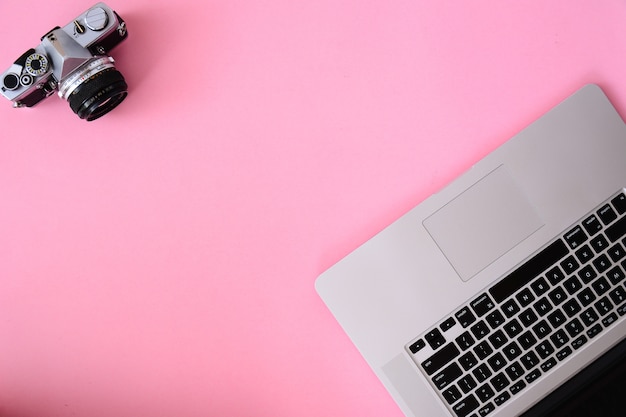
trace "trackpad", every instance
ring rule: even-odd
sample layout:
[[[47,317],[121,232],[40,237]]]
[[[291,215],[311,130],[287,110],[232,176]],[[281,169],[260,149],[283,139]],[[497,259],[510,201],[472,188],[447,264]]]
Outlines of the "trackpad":
[[[424,225],[462,280],[467,281],[543,226],[543,222],[522,191],[505,168],[500,166],[444,206],[424,221]]]

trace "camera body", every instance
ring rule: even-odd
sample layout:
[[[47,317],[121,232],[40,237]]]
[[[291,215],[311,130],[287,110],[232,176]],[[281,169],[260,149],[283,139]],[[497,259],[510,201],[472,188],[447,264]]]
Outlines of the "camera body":
[[[72,109],[81,119],[94,120],[107,113],[118,105],[127,95],[127,85],[122,75],[115,67],[113,58],[106,54],[128,36],[125,22],[104,3],[98,3],[63,27],[56,27],[43,36],[39,45],[27,51],[13,63],[10,68],[0,75],[0,93],[13,102],[13,107],[32,107],[56,91],[60,97],[67,101]]]

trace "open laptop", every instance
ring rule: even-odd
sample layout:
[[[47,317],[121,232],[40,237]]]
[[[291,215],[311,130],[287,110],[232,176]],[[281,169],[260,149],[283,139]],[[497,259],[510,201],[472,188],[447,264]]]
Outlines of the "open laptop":
[[[438,417],[553,415],[568,409],[583,410],[575,401],[591,404],[595,388],[611,386],[610,381],[626,360],[626,281],[626,125],[598,86],[588,84],[473,166],[460,177],[401,217],[324,273],[315,281],[318,293],[407,416]]]

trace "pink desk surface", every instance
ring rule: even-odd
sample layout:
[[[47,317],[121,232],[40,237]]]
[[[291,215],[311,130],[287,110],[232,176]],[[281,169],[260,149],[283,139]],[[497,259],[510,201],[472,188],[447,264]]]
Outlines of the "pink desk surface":
[[[600,83],[621,113],[626,115],[626,3],[622,0],[499,1],[277,0],[109,1],[126,21],[131,36],[112,53],[129,84],[129,97],[118,109],[91,124],[78,119],[56,95],[32,109],[12,109],[9,101],[0,100],[0,417],[207,417],[401,416],[401,413],[313,290],[317,275],[586,82]],[[0,4],[0,65],[3,71],[50,28],[65,24],[93,4],[87,1],[3,0]]]

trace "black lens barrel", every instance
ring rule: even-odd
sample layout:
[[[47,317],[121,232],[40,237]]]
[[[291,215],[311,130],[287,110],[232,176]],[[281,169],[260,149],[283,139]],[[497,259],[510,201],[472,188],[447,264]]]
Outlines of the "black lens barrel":
[[[110,111],[122,102],[127,97],[127,85],[121,73],[114,68],[108,68],[95,74],[76,88],[67,99],[71,108],[80,118],[89,121],[97,119]]]

